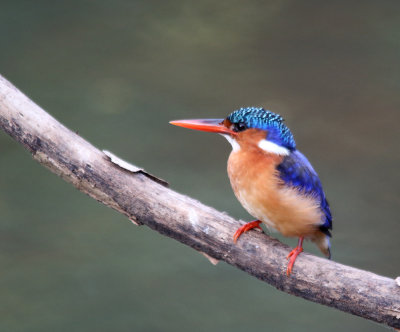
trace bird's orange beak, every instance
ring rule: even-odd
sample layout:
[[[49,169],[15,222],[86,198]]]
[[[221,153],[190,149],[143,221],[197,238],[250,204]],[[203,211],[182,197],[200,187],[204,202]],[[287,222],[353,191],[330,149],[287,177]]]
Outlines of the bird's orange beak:
[[[173,125],[180,126],[185,128],[203,131],[224,134],[236,135],[237,133],[230,129],[224,125],[224,119],[192,119],[188,120],[180,120],[170,121],[169,123]]]

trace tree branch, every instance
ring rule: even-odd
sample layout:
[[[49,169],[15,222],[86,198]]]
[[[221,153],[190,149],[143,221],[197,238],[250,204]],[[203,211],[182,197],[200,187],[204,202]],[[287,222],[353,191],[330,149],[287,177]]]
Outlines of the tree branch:
[[[23,94],[4,78],[0,76],[0,127],[32,153],[34,159],[88,195],[125,215],[137,224],[144,224],[160,233],[175,239],[207,255],[215,261],[222,260],[237,267],[285,292],[396,328],[400,328],[400,286],[392,279],[330,261],[305,253],[299,256],[293,273],[290,277],[286,277],[286,258],[290,248],[267,235],[257,232],[250,232],[245,235],[246,240],[234,244],[232,240],[233,230],[240,226],[240,222],[193,199],[173,191],[162,185],[162,181],[139,169],[128,170],[120,162],[110,158],[79,136],[62,125]]]

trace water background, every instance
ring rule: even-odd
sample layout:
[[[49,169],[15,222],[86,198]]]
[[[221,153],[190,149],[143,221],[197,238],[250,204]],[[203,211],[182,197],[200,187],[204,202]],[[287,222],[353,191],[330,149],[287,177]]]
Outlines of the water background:
[[[309,158],[319,173],[333,210],[334,220],[332,250],[333,260],[391,277],[400,276],[399,170],[400,114],[400,2],[396,1],[133,1],[2,1],[0,5],[0,73],[60,121],[101,149],[107,149],[169,181],[172,188],[243,220],[252,219],[234,198],[226,174],[226,160],[231,148],[221,137],[170,126],[167,121],[180,118],[223,117],[240,106],[263,106],[283,115],[295,136],[298,146]],[[387,331],[374,323],[285,294],[224,263],[214,266],[194,250],[144,227],[135,227],[124,217],[89,198],[32,160],[30,154],[4,133],[0,133],[0,331],[338,331]],[[320,255],[313,245],[306,243],[306,250]],[[283,242],[294,245],[296,240],[279,237]]]

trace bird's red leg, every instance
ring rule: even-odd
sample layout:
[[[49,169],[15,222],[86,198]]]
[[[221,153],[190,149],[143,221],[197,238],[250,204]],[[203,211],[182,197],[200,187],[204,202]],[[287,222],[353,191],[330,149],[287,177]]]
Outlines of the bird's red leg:
[[[287,259],[291,258],[290,259],[287,268],[287,275],[289,276],[291,274],[293,266],[298,255],[303,251],[303,246],[302,248],[304,237],[300,237],[298,241],[298,245],[288,254]]]
[[[233,237],[234,242],[236,243],[236,242],[241,235],[242,234],[254,228],[258,228],[262,230],[263,229],[259,226],[261,222],[262,221],[256,220],[255,221],[249,222],[239,228],[238,228]]]

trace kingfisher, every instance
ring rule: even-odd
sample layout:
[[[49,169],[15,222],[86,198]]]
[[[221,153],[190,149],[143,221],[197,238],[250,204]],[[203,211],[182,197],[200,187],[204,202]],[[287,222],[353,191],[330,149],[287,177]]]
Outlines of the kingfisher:
[[[233,147],[228,160],[227,169],[230,182],[236,197],[242,205],[256,220],[249,222],[238,228],[232,237],[235,243],[242,234],[254,228],[260,228],[261,223],[265,224],[268,229],[277,231],[287,237],[298,237],[298,244],[287,256],[288,262],[286,274],[290,275],[297,257],[303,250],[303,240],[308,239],[315,243],[326,257],[331,258],[330,243],[332,224],[332,214],[318,175],[308,160],[296,147],[294,137],[281,116],[263,108],[253,107],[246,107],[234,111],[226,119],[195,119],[170,121],[174,125],[202,131],[218,133],[225,137]]]

